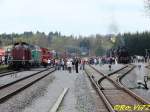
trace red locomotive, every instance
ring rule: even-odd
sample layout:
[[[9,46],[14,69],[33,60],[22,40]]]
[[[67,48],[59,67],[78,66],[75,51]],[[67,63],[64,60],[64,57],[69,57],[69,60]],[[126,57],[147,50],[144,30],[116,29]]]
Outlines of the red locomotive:
[[[22,67],[23,68],[29,68],[30,64],[31,56],[31,51],[29,47],[29,44],[25,43],[26,42],[23,42],[19,43],[15,43],[12,49],[11,56],[12,54],[11,65],[14,69],[18,69]]]
[[[33,45],[27,44],[29,43],[21,42],[19,43],[15,43],[12,49],[11,54],[12,59],[9,61],[11,62],[10,65],[12,68],[17,69],[23,68],[27,68],[27,69],[31,67],[31,65],[33,65],[37,64],[37,62],[41,63],[39,64],[45,66],[46,68],[47,64],[47,60],[50,59],[51,59],[51,57],[50,53],[49,53],[47,48],[40,48],[40,50],[34,49],[33,50]],[[32,45],[32,49],[31,47]]]

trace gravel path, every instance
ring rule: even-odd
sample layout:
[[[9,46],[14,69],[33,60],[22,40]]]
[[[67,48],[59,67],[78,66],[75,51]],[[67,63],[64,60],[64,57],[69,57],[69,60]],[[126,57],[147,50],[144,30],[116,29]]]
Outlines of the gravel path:
[[[79,112],[96,112],[96,107],[92,97],[91,92],[89,88],[89,85],[87,85],[88,83],[84,73],[81,74],[77,77],[75,85],[76,85],[75,92],[75,94],[77,98],[77,108]]]
[[[67,72],[69,71],[64,71],[60,70],[62,71],[57,71],[46,77],[40,81],[28,88],[21,92],[21,93],[14,96],[10,99],[4,103],[0,104],[0,112],[48,112],[52,107],[56,101],[59,96],[62,92],[64,88],[69,88],[69,89],[65,97],[58,110],[58,112],[105,112],[103,109],[104,106],[102,101],[99,97],[95,90],[93,88],[87,76],[84,72],[80,70],[78,74],[74,72],[73,70],[71,74]]]
[[[108,74],[117,70],[123,67],[125,65],[119,64],[112,64],[111,68],[112,67],[111,71],[110,72],[108,67],[109,65],[110,64],[106,64],[102,65],[101,66],[99,65],[91,65],[94,67],[99,70],[105,74]]]
[[[76,74],[70,74],[70,80],[71,78],[72,76],[73,81],[72,85],[73,83],[72,87],[70,83],[70,88],[61,105],[58,111],[59,112],[106,112],[104,111],[103,111],[103,107],[104,107],[103,103],[96,92],[93,88],[87,76],[84,72],[84,71],[78,74],[74,73]]]
[[[28,76],[34,73],[35,73],[39,71],[24,71],[22,72],[16,73],[2,77],[0,77],[0,86],[4,85],[17,80],[22,78],[26,76]]]
[[[136,73],[137,70],[135,68],[134,70],[130,72],[130,73],[123,77],[123,79],[121,81],[122,83],[128,87],[128,88],[133,89],[138,87],[137,81],[138,79],[138,75]]]
[[[141,63],[140,64],[141,65],[142,65],[141,69],[139,71],[138,67],[137,67],[123,78],[122,81],[122,83],[132,90],[134,92],[145,99],[149,101],[150,101],[150,81],[148,81],[148,84],[147,82],[149,90],[144,89],[142,88],[138,88],[138,86],[137,82],[145,83],[144,82],[144,75],[150,74],[150,71],[144,67],[146,65]],[[135,64],[138,65],[139,65],[139,64]]]
[[[82,72],[81,70],[79,74],[74,73],[70,74],[67,73],[69,77],[69,81],[67,82],[66,83],[68,88],[69,86],[69,90],[63,101],[58,110],[58,112],[96,112],[97,106],[95,102],[96,100],[95,101],[96,97],[95,99],[93,98],[97,96],[92,92],[94,92],[87,77],[83,71]]]
[[[70,75],[68,72],[69,71],[57,71],[50,76],[54,78],[52,83],[49,83],[43,95],[37,99],[32,101],[32,104],[27,106],[22,112],[48,112],[52,107],[63,90],[65,88],[69,88],[69,89],[60,106],[58,110],[58,112],[99,112],[103,112],[103,108],[98,108],[103,106],[101,106],[102,101],[99,101],[97,100],[99,97],[95,91],[92,87],[86,75],[83,71],[79,71],[78,75],[74,70]]]
[[[48,84],[52,83],[55,77],[50,75],[46,77],[40,81],[31,86],[18,94],[14,96],[10,99],[4,103],[0,104],[0,112],[22,112],[25,107],[29,106],[37,99],[42,96],[44,96],[45,92],[46,94]],[[31,112],[33,111],[29,111],[27,112]],[[41,110],[40,112],[42,112]]]

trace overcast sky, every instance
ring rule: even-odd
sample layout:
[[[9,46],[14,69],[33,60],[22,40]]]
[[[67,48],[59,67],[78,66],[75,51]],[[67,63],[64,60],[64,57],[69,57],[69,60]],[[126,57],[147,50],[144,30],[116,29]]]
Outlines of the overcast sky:
[[[17,33],[21,33],[25,31],[35,31],[33,32],[39,31],[48,33],[50,31],[59,31],[63,34],[68,35],[72,34],[77,35],[87,35],[99,33],[100,34],[105,34],[115,32],[132,32],[150,30],[150,16],[149,19],[146,15],[144,7],[144,0],[0,0],[0,33],[5,33],[3,32],[10,33],[14,32]]]

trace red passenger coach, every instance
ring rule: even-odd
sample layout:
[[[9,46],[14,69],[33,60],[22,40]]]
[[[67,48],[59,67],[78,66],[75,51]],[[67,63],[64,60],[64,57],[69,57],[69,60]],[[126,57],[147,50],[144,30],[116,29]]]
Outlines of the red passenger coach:
[[[50,51],[48,51],[49,59],[52,59],[53,57],[53,53]]]
[[[49,54],[49,52],[47,48],[41,48],[41,53],[42,61],[42,65],[46,67],[48,63],[48,59],[50,59],[51,58]]]
[[[0,49],[0,64],[4,62],[1,62],[5,60],[2,60],[2,57],[5,56],[5,50],[4,49]]]

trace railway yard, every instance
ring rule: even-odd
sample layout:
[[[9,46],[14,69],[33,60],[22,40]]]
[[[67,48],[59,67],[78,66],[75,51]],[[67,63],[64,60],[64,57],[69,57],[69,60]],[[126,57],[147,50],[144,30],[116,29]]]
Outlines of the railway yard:
[[[150,0],[20,0],[0,0],[0,7],[1,11],[0,26],[0,112],[150,112],[150,27]]]
[[[36,68],[28,70],[22,71],[12,71],[4,72],[0,73],[0,112],[133,112],[149,112],[150,110],[149,104],[150,100],[150,90],[146,88],[149,88],[150,88],[150,83],[149,78],[147,82],[147,87],[144,84],[144,79],[145,75],[150,76],[150,69],[148,64],[144,63],[140,63],[141,67],[140,70],[138,67],[139,63],[135,64],[125,64],[127,65],[119,64],[112,64],[111,70],[109,70],[108,64],[100,65],[85,65],[85,70],[79,70],[79,73],[76,73],[73,69],[71,74],[66,70],[55,70],[55,67],[40,68]]]

